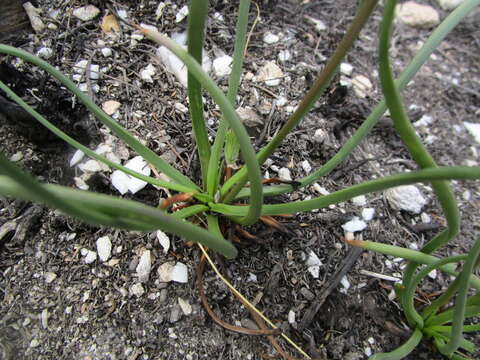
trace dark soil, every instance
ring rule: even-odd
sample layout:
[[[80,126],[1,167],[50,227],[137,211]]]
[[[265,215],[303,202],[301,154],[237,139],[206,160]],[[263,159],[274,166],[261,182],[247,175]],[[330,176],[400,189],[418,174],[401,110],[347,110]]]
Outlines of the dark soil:
[[[202,308],[196,285],[195,271],[199,260],[199,250],[170,235],[173,249],[166,255],[153,234],[127,232],[89,226],[42,206],[11,199],[0,199],[0,229],[12,228],[0,238],[0,359],[258,359],[276,353],[266,338],[235,334],[216,325]],[[319,211],[279,220],[289,229],[283,233],[261,224],[247,229],[262,241],[256,242],[241,238],[239,257],[224,263],[223,270],[237,288],[308,353],[319,359],[366,359],[369,349],[372,353],[392,350],[408,338],[409,332],[396,299],[389,298],[394,283],[363,275],[361,269],[399,278],[404,264],[375,253],[364,252],[358,256],[344,244],[342,224],[361,213],[362,207],[350,201]],[[200,178],[188,114],[175,110],[174,103],[187,104],[185,89],[155,59],[156,46],[145,38],[132,45],[131,30],[123,26],[121,35],[110,39],[98,26],[108,9],[103,1],[37,0],[45,23],[55,24],[39,34],[16,32],[2,41],[35,53],[44,45],[54,50],[49,62],[70,76],[74,64],[83,58],[106,68],[97,93],[88,85],[98,105],[113,98],[122,104],[118,121],[191,178]],[[251,36],[244,71],[254,73],[267,61],[276,61],[286,76],[278,87],[265,87],[248,80],[242,82],[239,105],[253,107],[267,124],[263,146],[290,115],[285,107],[268,111],[275,98],[287,97],[289,106],[296,106],[350,23],[356,8],[351,1],[258,1],[260,18]],[[467,22],[449,35],[403,94],[413,121],[430,114],[434,122],[417,130],[440,165],[477,165],[480,147],[466,131],[463,122],[478,122],[480,111],[480,31],[476,22]],[[341,86],[338,76],[324,97],[271,158],[277,167],[289,167],[293,178],[306,175],[299,164],[307,159],[314,169],[326,162],[362,123],[381,98],[376,59],[376,33],[382,9],[378,9],[345,61],[353,65],[353,75],[366,75],[374,85],[366,98],[358,98],[352,89]],[[79,170],[68,165],[75,150],[52,137],[0,93],[0,129],[1,149],[9,158],[20,151],[23,155],[17,163],[42,180],[74,187]],[[0,79],[11,83],[14,90],[63,130],[93,149],[108,135],[67,91],[42,71],[8,57],[0,56]],[[386,116],[345,162],[318,183],[330,192],[377,177],[416,169]],[[376,215],[359,237],[402,246],[422,245],[444,227],[444,218],[429,186],[418,185],[430,201],[422,210],[432,218],[432,223],[424,225],[420,216],[393,210],[381,194],[368,194],[366,207],[375,207]],[[454,187],[462,214],[462,232],[455,242],[441,251],[442,256],[466,252],[480,233],[480,188],[477,182],[455,181]],[[220,0],[212,2],[206,49],[213,59],[222,51],[232,54],[236,4]],[[252,322],[249,313],[210,269],[204,274],[204,285],[211,305],[222,320],[249,327]],[[175,16],[185,1],[167,5],[159,20],[154,19],[158,1],[114,1],[115,8],[128,10],[129,20],[155,25],[164,33],[186,30],[186,22],[175,23]],[[396,69],[403,69],[430,32],[397,24],[392,53]],[[94,249],[97,238],[109,234],[113,244],[112,257],[119,261],[111,267],[98,261],[86,265],[79,249]],[[137,281],[134,269],[143,250],[150,250],[154,259],[149,281],[143,284],[146,293],[138,298],[128,292]],[[180,261],[188,265],[189,283],[160,283],[156,269],[166,261]],[[106,172],[97,174],[88,181],[90,190],[117,195]],[[90,3],[102,10],[99,17],[83,23],[71,15],[72,9]],[[136,194],[126,196],[155,206],[165,193],[148,186]],[[418,296],[446,288],[451,280],[442,273],[435,279],[426,280]],[[407,359],[442,359],[427,339]],[[320,276],[314,279],[307,269],[304,258],[313,250],[321,260]],[[141,82],[139,74],[149,62],[157,66],[153,84]],[[318,195],[313,189],[304,189],[274,201],[296,200]],[[278,43],[267,45],[261,40],[266,31],[285,35]],[[329,137],[321,146],[312,140],[316,129],[324,129]],[[184,315],[177,304],[180,297],[194,307],[191,315]],[[105,57],[99,52],[98,40],[103,40],[113,51],[113,57]],[[322,20],[328,26],[326,31],[317,32],[307,16]],[[277,61],[278,52],[287,48],[293,57],[282,64]],[[207,119],[219,119],[214,106],[208,99]],[[338,283],[343,268],[350,288]],[[300,358],[289,345],[279,340],[288,353]],[[289,311],[295,312],[295,323],[287,322]],[[256,6],[252,5],[250,24],[256,18]],[[55,273],[57,278],[47,284],[47,273]],[[61,10],[56,18],[48,18],[54,9]],[[224,15],[224,21],[212,16],[216,11]],[[226,87],[227,78],[215,79]],[[312,312],[320,298],[324,303]],[[469,339],[480,343],[478,336]]]

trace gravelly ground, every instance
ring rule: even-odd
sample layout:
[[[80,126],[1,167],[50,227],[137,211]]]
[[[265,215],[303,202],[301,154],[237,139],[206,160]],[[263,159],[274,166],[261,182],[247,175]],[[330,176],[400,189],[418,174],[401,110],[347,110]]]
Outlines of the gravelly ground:
[[[196,247],[187,247],[178,239],[171,237],[172,249],[166,255],[153,234],[130,233],[87,226],[42,207],[12,200],[2,200],[0,226],[12,221],[19,225],[17,234],[0,240],[0,344],[5,358],[44,359],[257,359],[275,352],[265,338],[234,334],[215,325],[203,310],[195,283],[195,271],[199,256]],[[363,238],[407,246],[420,246],[444,225],[443,217],[428,186],[418,186],[429,200],[421,216],[392,210],[382,194],[368,194],[366,206],[348,202],[316,212],[282,220],[290,231],[282,234],[262,225],[248,229],[263,240],[258,244],[243,240],[239,258],[225,263],[224,269],[242,294],[258,301],[258,306],[308,352],[329,359],[364,359],[367,346],[374,352],[390,350],[406,339],[402,315],[395,300],[388,299],[392,283],[361,274],[362,269],[398,277],[403,265],[374,253],[363,253],[346,275],[350,288],[339,284],[304,331],[298,331],[298,323],[321,294],[349,251],[344,245],[342,224],[361,213],[363,206],[376,208],[376,215],[362,234]],[[99,17],[83,23],[71,16],[72,9],[85,5],[87,1],[37,1],[46,19],[53,9],[59,10],[58,18],[45,21],[55,25],[38,35],[20,34],[5,41],[35,53],[44,45],[54,50],[49,61],[71,76],[74,64],[83,58],[102,68],[102,79],[85,83],[98,105],[113,98],[121,103],[117,120],[185,173],[197,178],[199,170],[190,136],[189,118],[174,105],[187,103],[185,89],[154,59],[155,45],[144,39],[136,39],[128,28],[111,38],[99,29],[99,19],[108,12],[103,1],[90,1],[103,11]],[[260,18],[252,34],[244,70],[253,74],[268,61],[276,61],[286,76],[278,87],[267,87],[247,79],[242,82],[239,105],[252,107],[269,128],[264,139],[271,137],[289,115],[289,106],[297,106],[302,94],[339,41],[355,10],[350,2],[259,2]],[[480,44],[478,26],[467,23],[451,34],[404,93],[413,120],[429,114],[433,122],[417,129],[435,158],[442,165],[462,164],[478,165],[478,145],[466,131],[463,122],[478,122],[480,78],[478,65]],[[300,164],[306,160],[315,168],[327,161],[359,126],[380,98],[375,51],[375,38],[380,15],[378,11],[346,60],[354,66],[352,76],[367,75],[374,87],[361,99],[350,88],[344,95],[337,79],[326,95],[272,157],[275,166],[290,168],[293,178],[306,175]],[[370,179],[416,168],[386,117],[344,164],[318,183],[329,192]],[[20,127],[2,120],[2,149],[9,157],[20,151],[24,157],[18,163],[46,181],[74,186],[73,177],[81,175],[81,170],[67,166],[74,150],[31,128],[30,124]],[[17,69],[24,75],[16,88],[31,98],[38,97],[37,108],[93,149],[109,137],[68,94],[40,71],[19,63]],[[453,182],[464,220],[461,236],[441,253],[452,254],[464,252],[479,233],[479,183]],[[212,5],[206,51],[212,58],[232,51],[235,6],[218,0]],[[161,18],[155,20],[156,1],[140,2],[117,1],[114,7],[127,10],[129,19],[157,26],[166,33],[184,31],[186,23],[173,20],[185,1],[167,5]],[[249,314],[209,269],[204,278],[211,305],[223,320],[250,326]],[[403,68],[430,32],[397,25],[392,54],[397,68]],[[108,235],[113,243],[112,262],[85,264],[80,249],[94,249],[97,238]],[[156,270],[168,260],[186,263],[190,280],[185,284],[160,282]],[[143,251],[150,250],[153,258],[152,273],[143,286],[145,293],[138,297],[132,294],[132,285],[139,283],[134,270]],[[86,181],[92,190],[118,195],[110,183],[108,173],[102,172]],[[155,206],[165,194],[149,186],[130,197]],[[308,272],[304,257],[314,250],[323,264],[317,280]],[[449,279],[440,274],[421,285],[426,294],[444,287]],[[427,341],[409,358],[437,359]],[[151,84],[141,80],[140,72],[150,63],[157,69]],[[295,200],[318,195],[313,188],[277,200]],[[262,40],[267,30],[282,37],[278,43],[267,45]],[[328,28],[318,34],[308,16],[323,20]],[[192,313],[184,316],[177,299],[185,299],[192,307]],[[322,128],[328,137],[321,145],[314,141],[314,133]],[[282,63],[277,61],[279,51],[290,50],[291,59]],[[218,119],[218,112],[210,103],[206,111],[210,120]],[[426,215],[432,219],[432,229],[419,231]],[[288,104],[271,109],[273,102],[284,96]],[[100,54],[103,46],[113,49],[111,58]],[[297,323],[288,324],[288,312],[294,311]],[[225,15],[223,21],[214,15],[215,11]],[[253,6],[250,23],[257,17]],[[226,78],[219,78],[220,85],[227,85]]]

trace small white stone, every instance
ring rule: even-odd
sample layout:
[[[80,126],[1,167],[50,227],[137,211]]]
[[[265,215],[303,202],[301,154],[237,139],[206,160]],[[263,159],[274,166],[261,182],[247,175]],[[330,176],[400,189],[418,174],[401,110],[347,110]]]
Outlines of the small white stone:
[[[141,283],[137,283],[135,284],[134,284],[130,287],[129,292],[130,294],[135,296],[137,297],[141,297],[145,292],[145,291]]]
[[[149,83],[153,83],[153,79],[152,76],[155,75],[156,71],[155,67],[151,64],[149,64],[140,72],[140,76],[142,80]]]
[[[365,206],[367,203],[366,197],[364,195],[360,195],[355,197],[354,197],[351,199],[352,203],[358,206]]]
[[[182,7],[176,15],[175,20],[175,22],[179,23],[180,22],[188,16],[189,12],[188,5],[187,7],[186,5]]]
[[[101,49],[102,54],[104,57],[108,57],[112,56],[113,53],[111,48],[108,48],[106,47]]]
[[[177,339],[179,337],[174,333],[174,329],[172,328],[168,328],[169,338],[173,339]]]
[[[106,265],[111,266],[109,267],[113,267],[119,264],[120,263],[120,259],[114,258],[110,259],[107,263],[106,261]]]
[[[86,264],[90,264],[94,262],[95,261],[97,257],[97,253],[93,251],[86,249],[82,249],[82,251],[85,250],[82,254],[84,257],[84,261]]]
[[[352,80],[348,77],[342,74],[340,77],[340,82],[339,80],[340,85],[344,86],[348,88],[352,87]]]
[[[240,107],[236,109],[236,111],[242,122],[245,126],[252,128],[265,125],[264,124],[264,122],[260,116],[252,109],[248,107]]]
[[[177,262],[173,268],[171,274],[171,280],[176,282],[183,283],[187,283],[188,281],[188,270],[186,265],[180,262]]]
[[[413,27],[426,28],[430,28],[436,25],[440,22],[440,18],[438,13],[432,6],[419,4],[413,1],[407,1],[407,2],[397,5],[396,13],[396,17],[403,23]]]
[[[213,60],[213,69],[216,76],[219,77],[226,76],[230,74],[232,70],[230,66],[233,60],[232,56],[227,55],[223,55]]]
[[[469,159],[465,159],[462,164],[463,165],[471,167],[476,166],[478,166],[478,162],[475,160]]]
[[[346,276],[342,277],[342,278],[340,282],[343,287],[347,290],[349,289],[351,285],[347,277]]]
[[[127,20],[128,19],[128,15],[127,11],[123,9],[121,9],[117,10],[117,12],[118,16],[124,20]]]
[[[155,13],[156,20],[158,21],[163,14],[164,8],[166,7],[166,3],[162,2],[161,1],[158,5],[156,10]]]
[[[317,32],[321,32],[327,30],[328,28],[324,22],[320,20],[307,16],[306,17],[307,21],[308,20],[314,25]]]
[[[348,76],[350,76],[352,74],[353,70],[353,66],[351,64],[347,63],[341,63],[340,66],[340,72],[345,75]]]
[[[34,7],[31,3],[32,2],[24,2],[23,6],[28,17],[30,21],[31,25],[33,29],[36,33],[40,33],[44,31],[45,27],[45,25],[42,20],[40,16],[41,10],[37,8]]]
[[[74,66],[73,71],[78,74],[83,74],[85,71],[86,67],[88,63],[88,60],[79,60]]]
[[[169,252],[168,251],[170,247],[170,242],[169,238],[163,231],[159,230],[157,230],[156,235],[156,237],[160,244],[163,248],[163,251],[165,254]]]
[[[88,63],[88,60],[80,60],[74,65],[74,69],[73,70],[76,74],[81,75],[85,74]],[[100,69],[98,64],[90,64],[90,79],[95,80],[100,78]],[[80,81],[81,77],[75,76],[73,76],[73,80]],[[83,89],[80,90],[84,91]]]
[[[256,81],[263,82],[268,86],[278,86],[280,83],[284,75],[282,71],[278,65],[274,61],[270,61],[260,68],[256,77]]]
[[[147,282],[151,271],[151,262],[152,262],[150,250],[145,250],[142,254],[136,268],[136,272],[138,279],[141,283],[146,282]]]
[[[278,172],[280,169],[277,165],[273,164],[270,166],[270,168],[271,170],[278,173]]]
[[[47,272],[44,274],[45,282],[48,283],[52,283],[57,277],[56,273],[51,272]]]
[[[112,115],[120,108],[121,104],[120,102],[113,100],[108,100],[102,104],[102,108],[104,112],[108,115]]]
[[[313,141],[316,143],[320,144],[324,142],[328,136],[325,130],[321,129],[317,129],[314,134],[313,137]]]
[[[300,164],[305,173],[308,174],[311,172],[312,168],[309,162],[307,161],[309,160],[305,160],[300,163],[302,164]]]
[[[319,274],[320,266],[309,266],[307,269],[312,276],[312,277],[316,279],[319,278]]]
[[[247,279],[247,282],[257,282],[258,280],[256,275],[252,273],[249,273],[249,275]]]
[[[295,319],[296,317],[295,312],[292,310],[290,310],[288,314],[288,321],[290,324],[294,324],[296,319]]]
[[[51,58],[52,54],[53,56],[53,51],[51,48],[47,47],[43,47],[38,50],[37,54],[40,58],[47,59]]]
[[[102,262],[105,262],[110,258],[111,254],[112,245],[109,236],[105,236],[98,238],[96,242],[97,252],[99,257]]]
[[[17,162],[23,159],[24,155],[23,152],[19,151],[18,151],[10,157],[9,160],[13,162]]]
[[[90,67],[90,79],[95,80],[101,79],[100,78],[101,73],[100,68],[98,64],[91,64]],[[93,90],[95,91],[93,92],[99,92],[97,91]],[[93,86],[92,87],[93,89]]]
[[[413,123],[414,126],[417,127],[426,127],[432,123],[433,121],[433,117],[427,114],[424,114],[419,120]]]
[[[351,82],[355,93],[358,97],[363,98],[365,98],[369,93],[373,86],[371,82],[366,76],[362,75],[358,75],[353,78]]]
[[[89,320],[89,319],[88,315],[85,314],[81,316],[76,319],[75,322],[78,324],[84,324],[88,322]]]
[[[322,195],[329,195],[330,193],[327,189],[321,186],[317,183],[314,183],[312,186],[313,190]]]
[[[430,145],[438,141],[438,137],[434,135],[429,134],[425,139],[425,143]]]
[[[480,123],[478,123],[464,122],[464,125],[469,133],[473,136],[476,142],[480,143]]]
[[[432,271],[428,273],[428,275],[431,279],[435,280],[437,277],[437,271],[438,270],[434,269]]]
[[[188,72],[187,68],[181,60],[169,50],[166,47],[162,46],[157,49],[156,54],[161,63],[164,65],[166,70],[174,75],[181,84],[186,88],[188,84]],[[186,32],[184,33],[172,33],[172,39],[181,45],[186,49],[185,41],[186,43]],[[205,72],[209,73],[211,69],[212,65],[211,60],[205,53],[202,60],[202,67]]]
[[[286,97],[282,96],[278,97],[275,101],[276,106],[281,107],[285,106],[288,102],[288,99]]]
[[[72,157],[69,164],[71,168],[72,167],[76,165],[81,162],[84,157],[84,152],[80,150],[76,150],[76,151]]]
[[[420,216],[421,218],[422,223],[429,223],[431,222],[431,218],[430,215],[424,212],[422,212]]]
[[[222,22],[224,21],[224,17],[221,13],[217,12],[216,11],[213,15],[213,18],[218,21]]]
[[[192,311],[192,307],[189,303],[189,302],[179,297],[178,299],[178,303],[184,314],[184,315],[188,315],[187,316],[191,314],[193,310]]]
[[[172,281],[171,273],[175,265],[173,262],[167,262],[161,265],[160,265],[157,271],[157,273],[159,276],[159,280],[162,282],[168,282]]]
[[[366,348],[365,346],[364,352],[367,357],[370,357],[372,354],[372,350],[368,345]]]
[[[375,212],[375,209],[373,208],[366,208],[362,209],[362,216],[363,220],[368,221],[372,220],[374,216]]]
[[[285,112],[289,113],[289,114],[293,113],[296,109],[296,106],[292,106],[290,105],[285,107]]]
[[[142,174],[146,176],[150,176],[151,172],[150,168],[144,159],[140,156],[136,156],[130,160],[125,163],[125,167]],[[144,188],[148,184],[144,181],[136,178],[129,175],[127,175],[129,178],[128,184],[127,182],[128,190],[133,194],[134,194]]]
[[[188,113],[189,110],[188,107],[181,103],[178,102],[174,104],[175,109],[182,113]]]
[[[31,348],[35,348],[39,346],[40,344],[40,342],[36,339],[32,339],[29,345]]]
[[[310,267],[311,266],[321,266],[322,264],[321,260],[318,257],[314,251],[310,251],[309,255],[306,261],[306,265]]]
[[[452,10],[459,6],[464,0],[437,0],[437,1],[441,8],[448,11],[448,10]]]
[[[353,219],[342,225],[342,227],[346,232],[350,232],[354,233],[355,232],[364,230],[367,226],[366,222],[362,220],[361,221],[358,217],[354,217]]]
[[[143,34],[138,32],[135,32],[131,34],[130,37],[132,41],[131,42],[132,46],[136,45],[136,42],[144,39],[144,35]]]
[[[119,191],[121,195],[123,195],[128,192],[128,184],[130,180],[130,177],[126,174],[120,170],[116,170],[111,174],[110,179],[111,182],[114,187]]]
[[[279,178],[283,180],[289,181],[293,181],[292,180],[291,174],[289,169],[285,167],[283,167],[279,169],[278,174]]]
[[[375,339],[373,337],[369,337],[367,340],[369,344],[373,345],[374,343],[375,345]]]
[[[49,315],[48,310],[46,307],[44,310],[43,308],[41,315],[41,319],[42,327],[45,329],[49,328],[48,327],[48,321]]]
[[[100,10],[96,7],[92,5],[87,5],[73,10],[73,15],[79,19],[83,21],[88,21],[94,19],[100,12]]]
[[[280,37],[270,32],[268,32],[264,34],[263,38],[263,42],[267,44],[273,44],[278,42]]]
[[[406,185],[389,189],[385,191],[385,196],[389,202],[392,208],[399,210],[403,210],[418,214],[420,213],[423,206],[426,205],[427,201],[423,196],[419,189],[413,185]]]
[[[92,173],[102,171],[102,167],[100,163],[98,161],[91,159],[89,160],[86,161],[86,162],[79,165],[78,166],[79,169],[84,172],[90,172]]]
[[[289,50],[280,50],[278,54],[278,60],[281,62],[285,62],[291,59],[291,54]]]

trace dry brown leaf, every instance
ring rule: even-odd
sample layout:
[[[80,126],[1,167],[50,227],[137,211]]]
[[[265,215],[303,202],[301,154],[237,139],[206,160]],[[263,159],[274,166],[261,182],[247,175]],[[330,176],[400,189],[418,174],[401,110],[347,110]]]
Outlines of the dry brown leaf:
[[[106,33],[112,32],[112,31],[116,32],[120,32],[120,26],[115,16],[111,14],[112,15],[105,15],[102,20],[101,27],[102,30]]]

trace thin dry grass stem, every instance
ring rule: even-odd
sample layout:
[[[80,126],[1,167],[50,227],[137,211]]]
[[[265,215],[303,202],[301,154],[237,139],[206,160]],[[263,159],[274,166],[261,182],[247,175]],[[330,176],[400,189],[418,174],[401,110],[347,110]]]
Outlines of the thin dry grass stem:
[[[197,284],[199,291],[200,297],[203,305],[205,309],[214,322],[228,330],[239,333],[247,335],[268,335],[266,336],[276,335],[280,333],[280,329],[269,329],[265,328],[260,330],[250,329],[233,325],[226,322],[219,318],[210,306],[203,287],[203,276],[205,265],[206,257],[202,254],[200,261],[197,268]]]
[[[278,355],[287,360],[295,360],[297,359],[293,357],[284,351],[283,349],[273,335],[268,335],[267,338],[271,344],[278,353]],[[257,313],[250,308],[248,308],[250,313],[260,329],[268,329],[268,328],[266,324],[263,320],[263,319],[259,317]],[[269,355],[263,353],[262,358],[263,358],[267,356],[270,357]]]
[[[220,272],[208,254],[205,248],[200,244],[198,244],[202,252],[209,264],[217,275],[225,284],[240,300],[248,309],[254,312],[273,329],[278,329],[278,327],[270,320],[240,293]],[[285,334],[281,333],[279,334],[293,347],[303,356],[307,359],[312,359],[305,351]]]
[[[254,30],[260,18],[260,9],[258,3],[254,1],[252,1],[255,5],[256,6],[257,14],[250,30],[247,37],[246,42],[244,53],[244,57],[246,57],[247,53],[248,45],[249,43]]]

